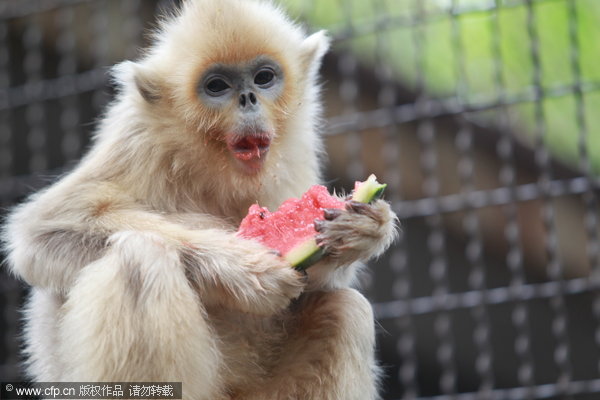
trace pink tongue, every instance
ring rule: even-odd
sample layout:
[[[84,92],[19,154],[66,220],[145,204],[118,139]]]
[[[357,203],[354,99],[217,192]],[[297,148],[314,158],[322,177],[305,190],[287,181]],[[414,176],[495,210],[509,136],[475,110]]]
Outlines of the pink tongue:
[[[236,142],[231,145],[231,149],[233,150],[233,155],[237,158],[243,161],[247,161],[261,157],[261,153],[267,150],[269,145],[269,140],[264,138],[258,137],[249,136],[243,138]]]

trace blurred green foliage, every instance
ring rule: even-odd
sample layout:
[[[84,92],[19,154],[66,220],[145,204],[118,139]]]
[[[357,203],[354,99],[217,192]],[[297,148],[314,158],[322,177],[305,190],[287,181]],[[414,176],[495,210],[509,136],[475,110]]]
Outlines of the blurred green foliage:
[[[477,105],[497,102],[501,96],[515,104],[507,107],[510,113],[518,122],[520,138],[534,146],[541,139],[556,157],[577,167],[581,156],[580,144],[584,144],[594,171],[600,173],[600,112],[596,112],[600,107],[600,0],[532,0],[530,6],[523,0],[281,0],[292,14],[314,26],[327,28],[338,39],[336,46],[352,50],[365,64],[385,63],[390,66],[396,78],[411,89],[424,88],[430,96],[445,98],[454,97],[463,104]],[[538,82],[542,87],[544,96],[540,103],[542,114],[536,113],[535,89]],[[581,106],[583,118],[578,118],[579,103],[575,88],[578,74],[583,90]],[[486,112],[476,116],[491,123],[494,113]],[[535,47],[538,55],[538,69],[534,58]]]

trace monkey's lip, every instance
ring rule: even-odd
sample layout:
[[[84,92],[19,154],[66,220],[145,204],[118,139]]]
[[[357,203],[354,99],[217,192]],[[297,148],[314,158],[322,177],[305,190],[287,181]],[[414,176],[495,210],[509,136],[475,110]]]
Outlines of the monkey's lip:
[[[262,160],[270,149],[271,139],[269,135],[247,135],[241,136],[233,135],[227,138],[227,146],[229,150],[235,158],[245,163],[255,163]]]

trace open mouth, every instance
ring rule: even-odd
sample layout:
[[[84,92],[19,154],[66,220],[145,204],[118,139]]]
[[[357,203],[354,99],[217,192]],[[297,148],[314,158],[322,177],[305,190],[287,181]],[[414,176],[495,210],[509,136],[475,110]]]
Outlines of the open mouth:
[[[271,139],[269,135],[263,134],[259,135],[251,134],[242,136],[232,135],[227,138],[227,146],[233,157],[252,169],[256,169],[260,167],[270,147]]]

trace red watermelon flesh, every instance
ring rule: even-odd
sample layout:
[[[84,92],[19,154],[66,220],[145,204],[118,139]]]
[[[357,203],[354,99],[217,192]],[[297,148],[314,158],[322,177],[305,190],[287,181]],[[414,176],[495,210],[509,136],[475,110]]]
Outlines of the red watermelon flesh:
[[[330,195],[325,187],[320,185],[314,185],[299,199],[293,198],[286,200],[276,212],[271,212],[267,209],[256,204],[251,206],[247,215],[242,221],[237,234],[243,238],[256,240],[268,247],[278,251],[295,269],[304,269],[320,260],[325,254],[325,250],[318,245],[315,238],[317,233],[314,227],[314,221],[317,219],[324,220],[324,209],[345,209],[345,202],[337,197]],[[365,182],[356,182],[352,197],[353,201],[368,203],[382,195],[386,185],[378,182],[375,175],[371,175]]]
[[[242,221],[237,234],[244,238],[257,240],[266,246],[285,254],[299,244],[315,236],[314,219],[324,219],[324,209],[331,208],[344,209],[345,201],[329,194],[326,187],[319,185],[313,185],[300,199],[292,198],[287,200],[274,212],[270,212],[268,209],[255,204],[250,207],[248,214]]]

